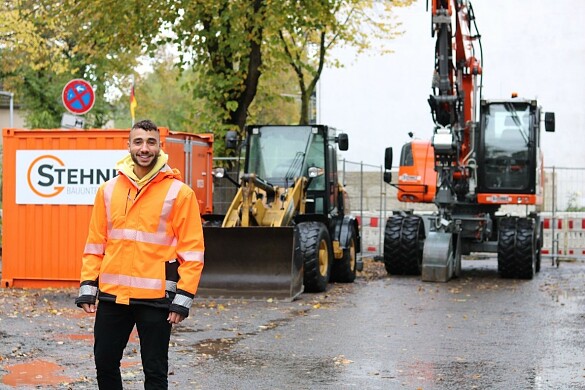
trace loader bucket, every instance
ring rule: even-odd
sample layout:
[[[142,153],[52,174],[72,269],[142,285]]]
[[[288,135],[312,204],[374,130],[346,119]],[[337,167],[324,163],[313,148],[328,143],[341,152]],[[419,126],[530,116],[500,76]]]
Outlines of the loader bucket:
[[[271,298],[293,300],[303,292],[303,263],[299,251],[294,249],[300,244],[295,229],[290,227],[204,227],[205,253],[205,263],[197,293],[198,297],[235,298]]]

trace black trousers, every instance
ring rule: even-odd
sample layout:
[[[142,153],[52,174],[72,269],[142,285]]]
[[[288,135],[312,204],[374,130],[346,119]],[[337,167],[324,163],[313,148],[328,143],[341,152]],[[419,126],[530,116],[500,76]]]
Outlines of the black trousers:
[[[168,349],[172,325],[167,320],[169,311],[144,305],[124,305],[100,301],[97,310],[94,329],[95,342],[94,347],[94,352],[98,383],[99,389],[106,390],[123,389],[120,368],[120,363],[132,329],[136,325],[140,342],[141,357],[145,378],[144,388],[148,390],[161,389],[168,389]]]

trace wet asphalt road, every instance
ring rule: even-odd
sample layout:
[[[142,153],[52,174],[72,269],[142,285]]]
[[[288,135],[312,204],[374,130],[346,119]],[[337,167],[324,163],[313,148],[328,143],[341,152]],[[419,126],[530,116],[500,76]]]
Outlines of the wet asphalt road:
[[[383,277],[366,282],[361,280],[340,292],[333,286],[329,295],[302,315],[291,315],[273,322],[271,329],[253,334],[235,341],[220,354],[196,367],[201,376],[200,388],[269,389],[576,389],[585,389],[585,266],[581,263],[561,263],[559,269],[544,263],[540,274],[532,281],[505,280],[498,278],[496,259],[464,261],[462,277],[444,284],[425,283],[414,277]],[[315,298],[304,294],[303,300]]]
[[[380,263],[367,262],[366,271],[351,285],[332,285],[326,294],[303,294],[297,301],[197,299],[192,315],[173,330],[170,351],[170,389],[542,389],[585,389],[585,262],[562,263],[558,269],[545,261],[539,275],[531,281],[507,280],[498,278],[496,259],[463,261],[462,277],[446,283],[425,283],[414,277],[388,277]],[[3,306],[0,310],[0,377],[6,378],[12,364],[41,360],[59,364],[61,383],[52,387],[46,384],[35,388],[96,389],[91,352],[92,317],[82,315],[71,305],[75,290],[54,290],[12,294],[0,289]],[[125,352],[122,369],[126,389],[143,389],[138,341],[134,336]],[[37,300],[33,312],[23,309]],[[7,385],[0,379],[0,388],[15,388]]]

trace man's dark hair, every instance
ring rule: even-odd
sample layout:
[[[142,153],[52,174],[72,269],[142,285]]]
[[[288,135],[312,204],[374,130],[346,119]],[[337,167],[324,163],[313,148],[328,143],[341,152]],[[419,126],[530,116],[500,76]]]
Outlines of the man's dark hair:
[[[144,120],[137,122],[132,126],[132,130],[137,129],[141,129],[147,131],[159,131],[158,127],[156,125],[153,121],[149,120]]]

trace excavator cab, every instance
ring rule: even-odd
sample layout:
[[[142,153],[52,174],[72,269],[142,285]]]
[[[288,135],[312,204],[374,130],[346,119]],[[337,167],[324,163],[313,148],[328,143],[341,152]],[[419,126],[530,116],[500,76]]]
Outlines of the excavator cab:
[[[537,199],[542,193],[542,156],[540,148],[540,132],[541,110],[535,100],[514,98],[510,100],[482,101],[480,105],[479,139],[480,143],[478,150],[478,189],[480,203],[517,203],[534,204],[538,203]],[[547,112],[545,123],[547,131],[554,131],[554,116]]]

